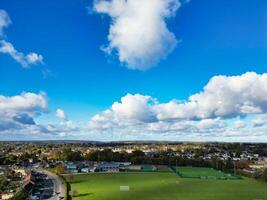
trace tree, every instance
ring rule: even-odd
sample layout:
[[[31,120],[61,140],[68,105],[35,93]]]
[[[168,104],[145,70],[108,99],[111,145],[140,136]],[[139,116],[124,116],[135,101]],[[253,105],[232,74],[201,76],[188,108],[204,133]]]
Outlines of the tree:
[[[234,169],[234,163],[233,162],[229,157],[227,161],[226,160],[225,168],[228,172],[229,171]]]
[[[98,151],[93,151],[88,153],[88,154],[85,155],[85,160],[92,161],[97,161],[98,159],[98,154],[101,152],[97,150]]]
[[[62,164],[60,164],[56,166],[55,169],[56,173],[61,174],[63,174],[65,171],[64,165]]]
[[[71,148],[65,148],[62,153],[61,160],[72,161],[82,161],[83,159],[83,157],[80,151],[72,151]]]
[[[145,156],[144,152],[140,150],[136,150],[132,152],[132,156],[135,157],[141,157]]]

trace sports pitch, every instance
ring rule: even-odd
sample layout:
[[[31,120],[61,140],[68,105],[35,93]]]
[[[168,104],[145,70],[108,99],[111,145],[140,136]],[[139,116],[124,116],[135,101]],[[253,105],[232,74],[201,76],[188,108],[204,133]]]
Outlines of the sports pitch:
[[[244,178],[240,180],[209,180],[186,178],[181,178],[174,173],[170,172],[148,172],[146,173],[97,173],[85,175],[75,175],[71,187],[72,189],[77,191],[77,197],[74,197],[73,200],[216,200],[267,200],[267,184],[253,179]],[[129,186],[129,191],[120,191],[121,186]]]
[[[177,174],[185,178],[194,178],[211,179],[239,179],[239,177],[234,176],[230,174],[225,173],[211,168],[195,167],[177,167],[176,170]],[[175,171],[175,168],[174,169]]]

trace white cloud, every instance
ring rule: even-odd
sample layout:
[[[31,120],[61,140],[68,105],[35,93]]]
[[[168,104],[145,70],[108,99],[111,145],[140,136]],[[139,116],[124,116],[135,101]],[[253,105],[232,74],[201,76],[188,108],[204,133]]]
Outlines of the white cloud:
[[[15,96],[8,97],[1,95],[0,96],[0,131],[7,130],[11,130],[15,129],[15,130],[23,128],[25,126],[29,126],[36,125],[34,118],[34,117],[38,116],[42,113],[48,112],[47,111],[47,101],[45,93],[42,92],[38,94],[32,93],[23,93],[19,95]]]
[[[259,115],[257,118],[252,121],[252,125],[255,127],[259,127],[263,126],[267,124],[267,114],[262,114],[264,115]]]
[[[12,44],[4,40],[1,40],[0,43],[0,52],[6,54],[10,55],[12,58],[22,65],[22,67],[27,67],[32,64],[44,63],[43,62],[43,56],[36,53],[30,53],[26,55],[25,55],[21,52],[17,51]]]
[[[43,112],[47,110],[47,101],[46,94],[42,92],[38,94],[28,92],[24,92],[20,94],[20,95],[8,97],[1,95],[0,96],[0,112],[3,113],[14,113],[21,112],[33,115],[40,113],[38,112]]]
[[[130,124],[149,123],[157,121],[156,115],[152,109],[152,105],[156,102],[149,96],[144,96],[139,94],[131,95],[133,94],[128,94],[121,98],[121,102],[114,102],[110,109],[103,112],[92,117],[88,125],[90,128],[103,129],[113,128],[117,126],[126,126]]]
[[[257,74],[253,72],[249,72],[239,76],[214,76],[204,88],[202,92],[197,93],[189,97],[188,101],[183,102],[174,99],[166,103],[161,103],[150,96],[138,94],[128,94],[121,98],[121,102],[114,102],[110,108],[92,117],[88,126],[89,130],[95,130],[110,132],[113,134],[118,133],[124,133],[128,136],[129,133],[136,133],[151,134],[155,136],[155,134],[172,134],[184,138],[190,136],[195,138],[199,136],[208,138],[212,138],[221,136],[225,138],[248,137],[253,134],[255,138],[258,134],[262,134],[265,130],[259,129],[253,133],[253,126],[248,126],[245,116],[254,114],[258,115],[261,114],[261,118],[256,120],[252,119],[254,126],[260,126],[267,121],[264,114],[267,113],[267,74]]]
[[[60,109],[57,112],[62,119],[66,119],[57,124],[38,124],[37,116],[47,112],[48,108],[46,95],[42,92],[38,94],[32,93],[23,93],[19,95],[9,97],[0,95],[0,131],[1,137],[14,134],[27,135],[46,138],[48,136],[53,139],[58,137],[91,139],[91,138],[103,140],[125,140],[129,139],[154,140],[158,139],[173,140],[204,141],[267,141],[267,113],[266,106],[267,102],[266,95],[266,74],[246,73],[239,76],[216,76],[212,78],[204,88],[203,91],[191,96],[188,101],[183,102],[174,99],[166,103],[162,103],[150,96],[138,94],[128,94],[121,98],[121,100],[113,103],[110,108],[93,116],[88,123],[82,123],[73,122],[67,119],[64,111]],[[187,108],[191,104],[195,105]],[[221,102],[216,104],[217,100]]]
[[[5,10],[1,10],[0,8],[0,36],[3,36],[3,29],[7,27],[11,24],[11,20],[8,15],[6,11]]]
[[[164,58],[173,51],[177,43],[175,36],[172,32],[170,32],[166,24],[166,19],[174,15],[181,5],[180,0],[155,0],[151,1],[137,0],[113,0],[109,1],[105,0],[96,0],[94,3],[94,10],[98,13],[106,14],[111,17],[111,21],[108,38],[109,44],[104,50],[110,54],[114,50],[118,55],[120,62],[126,64],[128,68],[132,69],[145,70],[157,64],[159,60]]]
[[[56,115],[59,119],[63,120],[67,120],[67,116],[65,112],[63,111],[65,110],[59,109],[56,110]]]
[[[204,88],[202,92],[190,96],[188,102],[181,103],[174,100],[164,104],[156,105],[156,111],[158,114],[158,118],[162,120],[171,119],[201,119],[219,117],[229,118],[231,117],[242,116],[253,113],[263,113],[267,111],[267,74],[257,74],[253,72],[248,72],[239,76],[214,76]]]
[[[43,63],[43,56],[33,52],[30,53],[26,55],[26,59],[29,64],[42,63]]]
[[[112,106],[112,110],[115,115],[116,118],[133,121],[138,123],[139,122],[143,122],[147,123],[156,121],[157,120],[155,114],[152,109],[150,103],[153,104],[153,99],[149,96],[145,96],[138,94],[133,95],[129,94],[127,94],[127,95],[121,98],[121,103],[117,102],[115,102]]]
[[[246,127],[246,123],[244,121],[238,120],[234,122],[234,127],[237,129],[241,129]]]
[[[13,96],[8,96],[0,95],[0,138],[2,139],[6,138],[7,139],[53,139],[64,137],[66,137],[70,134],[79,132],[82,129],[71,122],[73,121],[66,120],[58,124],[37,124],[36,120],[38,116],[46,114],[49,112],[48,107],[48,103],[46,94],[44,92],[40,92],[39,94],[27,92],[24,92],[19,95]],[[61,118],[67,119],[65,114],[63,110],[58,109],[58,113]]]
[[[217,118],[215,119],[204,119],[199,121],[198,126],[200,129],[208,129],[221,126],[220,122],[219,124],[220,120],[221,119]]]
[[[0,53],[8,54],[9,55],[15,60],[23,66],[21,67],[29,67],[29,65],[36,64],[43,64],[43,56],[34,52],[31,52],[25,55],[24,53],[20,52],[9,42],[3,39],[1,39],[3,36],[3,29],[7,27],[11,24],[11,21],[6,11],[0,9]]]
[[[97,116],[98,119],[107,120],[107,113],[109,113],[108,118],[113,120],[115,119],[120,122],[145,123],[149,123],[157,121],[180,120],[195,120],[206,119],[205,123],[213,122],[210,120],[218,117],[225,118],[231,118],[239,116],[243,116],[254,113],[263,113],[267,112],[267,74],[257,74],[253,72],[249,72],[239,76],[214,76],[204,88],[202,92],[190,96],[188,102],[183,102],[175,100],[172,100],[166,103],[158,103],[155,99],[150,96],[138,94],[133,95],[129,94],[121,98],[121,102],[115,102],[103,115]]]
[[[160,133],[168,132],[185,134],[192,133],[206,133],[206,134],[211,132],[216,131],[216,133],[222,132],[226,126],[226,124],[221,120],[217,118],[218,119],[205,119],[198,121],[187,120],[173,121],[160,121],[153,123],[148,124],[145,126],[145,130],[154,131]]]

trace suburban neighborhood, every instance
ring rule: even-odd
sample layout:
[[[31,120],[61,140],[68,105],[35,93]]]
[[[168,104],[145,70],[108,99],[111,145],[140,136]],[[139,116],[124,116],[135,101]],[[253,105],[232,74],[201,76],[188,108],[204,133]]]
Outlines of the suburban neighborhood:
[[[173,166],[184,166],[213,168],[234,176],[245,176],[258,179],[265,176],[267,165],[267,147],[265,144],[233,143],[158,143],[152,142],[144,143],[132,142],[112,143],[72,142],[67,143],[57,142],[44,143],[42,142],[2,142],[0,146],[0,159],[1,163],[0,168],[0,178],[1,199],[20,199],[28,196],[32,199],[50,199],[56,197],[56,199],[63,199],[67,189],[66,184],[71,181],[73,175],[81,174],[108,173],[152,172],[163,171],[171,171]],[[66,174],[72,175],[65,177]]]

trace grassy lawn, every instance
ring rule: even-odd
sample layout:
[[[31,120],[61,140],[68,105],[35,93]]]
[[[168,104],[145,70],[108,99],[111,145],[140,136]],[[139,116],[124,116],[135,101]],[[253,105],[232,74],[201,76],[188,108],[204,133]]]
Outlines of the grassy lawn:
[[[99,173],[84,175],[75,175],[71,187],[78,192],[78,197],[72,198],[75,200],[151,200],[225,200],[261,200],[267,200],[267,184],[265,183],[250,179],[245,178],[241,180],[208,180],[185,178],[180,178],[174,173],[168,173],[152,172],[150,173],[119,173],[109,174]],[[130,191],[120,191],[118,187],[126,185],[130,186]]]
[[[195,178],[200,177],[198,178],[205,177],[214,177],[221,178],[223,177],[231,179],[234,178],[232,179],[236,178],[230,174],[227,174],[217,170],[211,168],[193,167],[177,167],[177,173],[183,177],[192,177],[190,178],[197,177]]]

